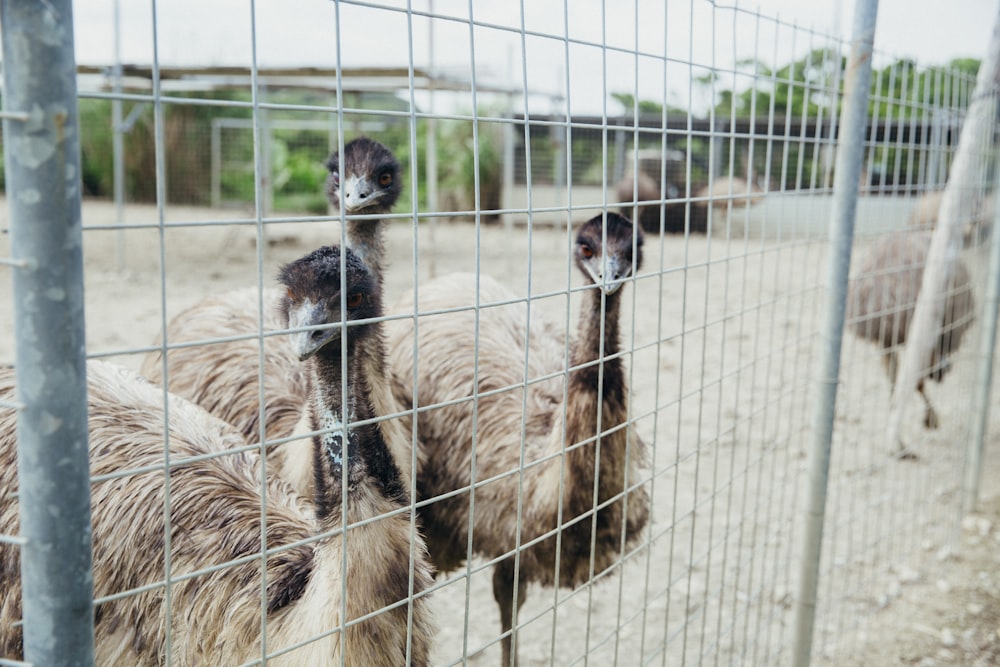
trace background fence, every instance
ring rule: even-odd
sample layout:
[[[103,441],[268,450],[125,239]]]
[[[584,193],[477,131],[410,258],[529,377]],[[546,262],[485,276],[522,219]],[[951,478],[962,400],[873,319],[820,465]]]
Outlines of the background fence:
[[[497,277],[540,317],[572,325],[582,296],[568,285],[570,228],[604,210],[639,216],[646,231],[642,270],[625,288],[622,339],[631,390],[630,425],[653,449],[639,484],[651,494],[651,519],[638,545],[606,573],[573,590],[532,587],[517,622],[520,665],[787,664],[793,660],[811,441],[825,345],[830,222],[838,195],[833,186],[849,44],[841,38],[747,10],[700,2],[681,7],[632,6],[630,30],[608,33],[578,26],[563,6],[549,13],[478,17],[479,7],[314,2],[296,8],[316,28],[299,34],[266,13],[204,19],[206,30],[227,28],[250,46],[241,66],[214,63],[212,52],[161,62],[160,50],[184,38],[156,2],[151,16],[104,22],[95,38],[119,40],[137,22],[156,35],[150,57],[136,63],[78,62],[86,354],[138,369],[170,318],[210,294],[272,283],[277,266],[341,238],[340,218],[324,198],[325,156],[362,133],[388,145],[404,165],[404,192],[386,227],[386,299],[416,293],[433,278],[467,270]],[[961,186],[966,242],[959,255],[970,271],[975,320],[942,383],[926,383],[941,424],[927,430],[913,407],[900,431],[912,457],[901,459],[886,438],[891,389],[876,346],[852,334],[854,321],[847,319],[838,375],[812,652],[812,664],[879,664],[924,656],[901,627],[939,627],[919,616],[878,629],[917,582],[935,582],[945,600],[961,582],[940,586],[959,567],[949,555],[958,548],[977,413],[970,398],[994,359],[986,335],[996,146],[981,146],[981,176]],[[883,237],[933,228],[937,207],[921,218],[921,201],[945,187],[974,92],[978,60],[928,64],[881,53],[876,42],[856,204],[853,272]],[[438,574],[431,597],[437,624],[433,664],[497,664],[500,626],[490,587],[491,563],[477,557],[466,567]],[[966,664],[990,664],[999,654],[1000,597],[984,594],[944,648]],[[996,431],[990,400],[981,475],[987,508],[995,508]],[[273,41],[311,53],[312,40],[329,45],[326,57],[294,67],[266,62]],[[389,65],[371,66],[350,49],[375,24],[368,41],[384,47]],[[15,362],[14,333],[0,331],[0,363]],[[7,232],[16,222],[3,207],[0,256],[13,256]],[[8,202],[12,200],[10,133],[11,119],[4,126]],[[0,271],[3,292],[11,295],[17,257]],[[0,301],[0,321],[12,321],[19,293]],[[580,79],[596,90],[596,104],[582,99]],[[22,549],[17,535],[6,535],[0,550]],[[507,74],[496,77],[486,63],[495,54]],[[988,544],[994,533],[989,522],[974,526]],[[686,38],[673,38],[672,24],[690,26]],[[884,267],[887,280],[903,280],[895,267]],[[19,655],[0,655],[0,664],[18,664]],[[708,40],[708,56],[691,44]]]

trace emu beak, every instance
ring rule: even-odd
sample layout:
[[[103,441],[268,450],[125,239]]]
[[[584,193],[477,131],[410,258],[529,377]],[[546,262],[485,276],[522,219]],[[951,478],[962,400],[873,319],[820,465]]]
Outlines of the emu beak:
[[[366,177],[351,176],[343,180],[341,187],[341,198],[343,202],[345,212],[350,213],[354,213],[371,206],[376,189]]]
[[[592,277],[606,295],[614,294],[624,283],[628,277],[627,272],[627,266],[623,266],[616,257],[607,257],[602,260],[603,270],[600,275],[596,276],[591,272]]]
[[[329,328],[298,331],[291,334],[293,347],[299,355],[300,362],[306,360],[330,342],[339,337],[339,327],[335,326]],[[323,307],[306,299],[297,307],[288,312],[288,327],[294,329],[327,324],[329,320],[326,311]]]

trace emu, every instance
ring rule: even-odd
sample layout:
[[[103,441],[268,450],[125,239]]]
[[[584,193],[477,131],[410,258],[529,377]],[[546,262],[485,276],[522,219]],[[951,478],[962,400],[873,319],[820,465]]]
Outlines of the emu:
[[[293,349],[306,362],[312,426],[325,431],[311,439],[314,495],[309,502],[272,475],[262,482],[262,462],[254,452],[236,451],[245,441],[236,430],[185,399],[167,394],[170,422],[164,434],[164,391],[123,368],[97,361],[88,362],[91,474],[110,477],[92,485],[92,506],[95,594],[100,597],[136,590],[129,596],[102,603],[95,610],[97,663],[107,665],[236,665],[263,656],[262,616],[266,617],[268,665],[332,665],[373,666],[428,665],[433,626],[425,591],[433,580],[424,545],[409,520],[407,485],[379,424],[367,422],[376,416],[371,387],[385,350],[379,324],[367,322],[382,313],[379,282],[350,251],[345,252],[345,312],[341,311],[340,250],[334,247],[319,250],[281,269],[284,311],[293,327],[315,327],[295,333]],[[21,660],[19,549],[0,543],[0,656]],[[0,411],[0,533],[18,533],[14,411]],[[13,370],[0,370],[0,399],[13,400],[15,391]],[[164,598],[165,536],[170,535],[170,605]],[[169,436],[169,483],[163,474],[165,434]],[[168,482],[170,519],[163,523]],[[167,628],[172,642],[170,655],[165,655]],[[346,349],[346,383],[341,369]],[[258,555],[265,542],[268,555]]]
[[[855,335],[878,345],[881,349],[883,366],[894,388],[897,371],[897,350],[906,342],[922,280],[931,238],[930,232],[897,231],[882,237],[871,247],[862,261],[857,276],[850,285],[846,314]],[[974,320],[974,299],[969,271],[963,261],[958,260],[947,292],[940,333],[933,350],[930,364],[918,382],[917,389],[925,403],[924,426],[929,429],[938,428],[939,418],[925,391],[925,380],[941,381],[950,368],[949,356],[960,348],[964,335]]]
[[[478,277],[479,317],[468,309],[442,315],[419,315],[415,332],[412,316],[385,323],[394,395],[401,406],[421,408],[416,420],[419,450],[418,498],[429,503],[420,510],[431,558],[440,572],[454,569],[468,557],[467,546],[471,529],[473,553],[501,561],[494,566],[493,591],[501,613],[503,665],[512,665],[511,631],[517,609],[524,603],[527,583],[575,587],[612,566],[647,524],[650,500],[638,474],[647,457],[647,446],[628,423],[628,386],[619,344],[620,289],[641,265],[642,232],[624,217],[609,212],[589,220],[577,231],[574,260],[588,283],[567,373],[564,338],[558,327],[532,311],[530,328],[522,305],[488,305],[518,300],[499,282],[486,276]],[[457,274],[433,280],[419,289],[420,310],[454,309],[476,303],[476,275]],[[396,303],[389,311],[413,316],[415,305],[410,296]],[[554,379],[526,384],[526,379],[550,376]],[[494,480],[470,491],[474,480]],[[417,367],[417,395],[413,396],[414,363]]]

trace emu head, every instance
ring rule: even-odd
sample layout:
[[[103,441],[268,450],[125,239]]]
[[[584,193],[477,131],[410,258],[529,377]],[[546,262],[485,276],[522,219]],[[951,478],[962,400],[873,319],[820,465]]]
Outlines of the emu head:
[[[589,279],[607,294],[613,294],[641,267],[643,236],[641,230],[627,218],[616,213],[608,212],[593,218],[582,225],[577,234],[574,252],[574,258],[578,266]]]
[[[376,317],[381,313],[381,296],[377,282],[363,262],[348,247],[341,258],[341,249],[337,246],[324,246],[282,267],[277,278],[286,289],[286,295],[281,305],[288,327],[294,329],[304,329],[293,333],[293,343],[301,359],[305,360],[331,344],[336,346],[330,351],[339,355],[342,332],[348,331],[348,353],[369,334],[370,325],[357,325],[351,326],[351,322]]]
[[[380,143],[366,137],[358,137],[345,145],[343,159],[335,152],[329,159],[326,165],[329,171],[327,182],[328,199],[334,207],[339,207],[341,201],[347,214],[379,214],[389,212],[400,195],[402,185],[400,164],[390,150]]]

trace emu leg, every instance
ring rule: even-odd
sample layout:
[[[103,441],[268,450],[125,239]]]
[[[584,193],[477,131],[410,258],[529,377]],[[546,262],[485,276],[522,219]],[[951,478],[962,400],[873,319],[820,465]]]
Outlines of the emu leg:
[[[512,641],[514,634],[512,630],[516,621],[515,616],[515,611],[519,611],[525,600],[526,590],[526,582],[523,577],[518,577],[517,608],[514,608],[514,558],[511,557],[495,565],[493,579],[493,593],[500,610],[502,630],[505,636],[501,639],[502,655],[502,667],[517,667],[516,643]]]
[[[898,368],[898,359],[895,351],[888,351],[883,354],[882,359],[883,367],[890,381],[890,397],[895,390],[895,385]],[[915,460],[919,457],[909,449],[900,438],[897,444],[897,450],[893,456],[901,460]],[[922,380],[920,385],[922,388]]]
[[[918,382],[917,389],[925,403],[924,427],[928,429],[937,429],[939,426],[939,418],[928,397],[925,391],[924,380],[923,378]],[[883,355],[882,359],[883,365],[892,385],[894,390],[897,371],[897,360],[895,352],[890,352]]]
[[[917,388],[925,403],[925,409],[924,426],[928,429],[937,429],[939,426],[939,420],[937,414],[930,401],[925,391],[924,382],[922,379],[918,384]]]

